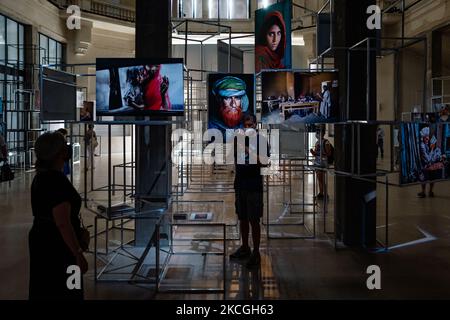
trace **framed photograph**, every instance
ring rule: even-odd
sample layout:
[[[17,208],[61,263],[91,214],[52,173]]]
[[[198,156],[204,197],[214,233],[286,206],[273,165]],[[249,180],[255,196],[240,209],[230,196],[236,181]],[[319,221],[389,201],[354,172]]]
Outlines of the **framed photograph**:
[[[227,129],[236,129],[243,128],[243,119],[246,114],[251,114],[255,115],[254,90],[254,74],[224,74],[220,73],[214,74],[213,73],[208,75],[208,129],[219,129],[224,136]]]
[[[265,69],[290,69],[292,65],[291,60],[291,28],[292,4],[290,0],[274,4],[270,6],[255,11],[255,72],[257,73]]]
[[[182,59],[97,59],[96,80],[96,111],[98,116],[142,116],[159,115],[180,116],[184,114],[184,68]]]
[[[308,72],[286,71],[267,71],[262,73],[262,108],[261,119],[262,123],[267,124],[300,123],[324,123],[331,122],[336,118],[339,100],[339,93],[338,72]]]
[[[401,125],[401,168],[400,183],[405,184],[424,183],[449,179],[450,175],[450,166],[449,162],[450,150],[450,124],[422,123],[405,123]]]

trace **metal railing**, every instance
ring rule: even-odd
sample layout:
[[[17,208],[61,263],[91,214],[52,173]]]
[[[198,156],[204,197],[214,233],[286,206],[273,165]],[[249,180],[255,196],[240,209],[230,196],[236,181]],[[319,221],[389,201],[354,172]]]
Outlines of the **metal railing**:
[[[114,18],[121,20],[132,22],[135,22],[135,10],[133,10],[104,3],[96,1],[91,1],[91,5],[90,12],[96,14]]]
[[[383,1],[382,5],[382,12],[385,13],[400,13],[404,12],[413,7],[423,1],[421,0],[395,0],[393,1]]]
[[[124,21],[131,22],[135,22],[135,10],[133,9],[123,7],[110,4],[101,1],[89,0],[91,1],[69,0],[47,0],[56,6],[61,9],[65,9],[71,5],[76,5],[80,6],[81,11],[99,15]]]

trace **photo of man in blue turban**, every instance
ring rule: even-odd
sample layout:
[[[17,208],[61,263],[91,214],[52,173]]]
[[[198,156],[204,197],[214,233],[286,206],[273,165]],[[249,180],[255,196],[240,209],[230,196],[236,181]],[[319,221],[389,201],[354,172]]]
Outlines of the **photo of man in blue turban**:
[[[249,113],[254,114],[253,103],[250,103],[249,96],[253,101],[253,75],[229,75],[211,74],[209,79],[210,87],[209,114],[209,128],[222,130],[242,128],[244,115]]]

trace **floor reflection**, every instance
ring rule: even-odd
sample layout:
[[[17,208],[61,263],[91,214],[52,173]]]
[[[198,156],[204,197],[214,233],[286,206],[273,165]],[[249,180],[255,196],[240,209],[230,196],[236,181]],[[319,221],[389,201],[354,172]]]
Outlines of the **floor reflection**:
[[[275,299],[279,298],[278,286],[274,276],[271,263],[270,258],[265,252],[261,252],[261,266],[258,268],[247,268],[246,265],[247,260],[235,261],[229,261],[228,269],[231,278],[228,291],[228,299],[233,300],[239,300],[243,299],[248,300],[252,300]]]

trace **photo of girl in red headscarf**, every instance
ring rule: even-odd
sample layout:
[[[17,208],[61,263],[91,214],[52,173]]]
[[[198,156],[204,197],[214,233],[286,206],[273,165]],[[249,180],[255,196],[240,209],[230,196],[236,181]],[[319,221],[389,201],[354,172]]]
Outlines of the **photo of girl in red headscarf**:
[[[257,73],[264,69],[286,69],[291,67],[290,54],[290,49],[291,45],[290,41],[290,13],[291,7],[289,1],[286,3],[279,3],[271,6],[265,9],[256,10],[255,55],[255,70]],[[289,22],[287,27],[285,19]]]

